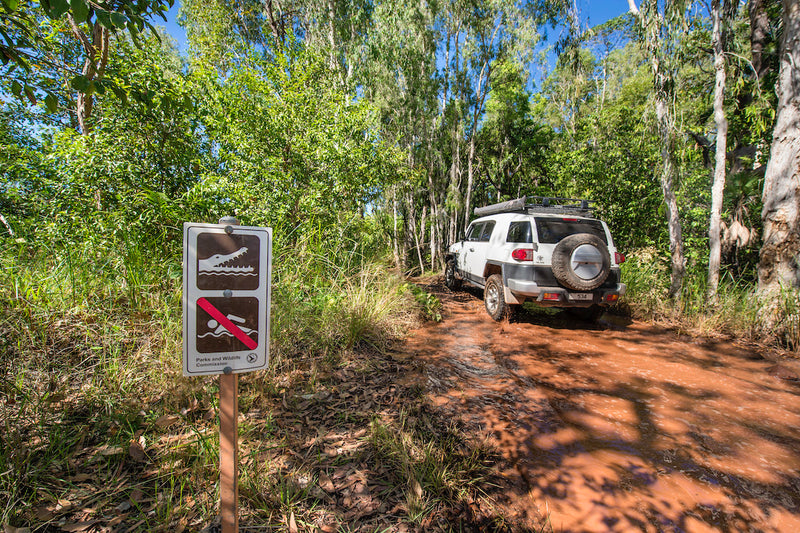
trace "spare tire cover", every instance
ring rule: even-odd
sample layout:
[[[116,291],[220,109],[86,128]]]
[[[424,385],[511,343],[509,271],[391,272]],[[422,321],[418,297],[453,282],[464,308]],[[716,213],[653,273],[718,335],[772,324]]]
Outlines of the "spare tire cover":
[[[606,244],[596,235],[583,233],[568,236],[561,240],[556,246],[553,252],[552,263],[552,268],[555,278],[564,286],[570,289],[583,291],[592,290],[600,286],[608,277],[610,270],[610,256]]]

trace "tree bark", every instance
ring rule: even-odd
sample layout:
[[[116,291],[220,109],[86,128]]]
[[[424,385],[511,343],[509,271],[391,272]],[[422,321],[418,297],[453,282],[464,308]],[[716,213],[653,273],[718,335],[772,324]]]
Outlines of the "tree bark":
[[[393,224],[393,231],[392,235],[393,245],[392,247],[396,270],[398,274],[402,274],[403,267],[399,247],[398,222],[397,191],[395,185],[392,189],[392,202]]]
[[[89,25],[92,36],[91,40],[76,23],[71,14],[67,14],[67,20],[72,34],[81,44],[86,54],[86,58],[81,73],[89,82],[102,79],[106,68],[109,52],[109,40],[110,34],[108,29],[104,27],[98,22]],[[90,133],[91,128],[88,122],[93,110],[93,95],[79,92],[77,97],[76,112],[79,128],[83,135]]]
[[[656,112],[662,148],[661,153],[663,164],[661,176],[661,186],[665,201],[670,244],[671,266],[671,279],[668,296],[673,299],[679,299],[685,273],[684,256],[682,240],[682,228],[680,220],[674,184],[676,169],[673,152],[674,139],[672,129],[672,120],[664,94],[656,96]]]
[[[674,149],[673,118],[669,108],[669,97],[670,75],[661,62],[662,50],[661,32],[664,18],[658,13],[658,3],[646,3],[642,13],[636,6],[634,0],[628,0],[630,12],[636,16],[645,32],[645,44],[647,53],[650,57],[653,76],[655,106],[659,135],[661,142],[661,152],[663,164],[660,182],[665,201],[670,244],[671,264],[671,279],[668,295],[671,299],[679,299],[685,273],[684,256],[682,238],[682,230],[675,191],[676,165],[674,159]]]
[[[489,81],[491,74],[493,57],[487,55],[482,63],[480,72],[476,86],[469,143],[467,171],[468,175],[464,209],[465,213],[464,230],[466,231],[471,218],[471,212],[472,192],[474,176],[474,170],[475,148],[479,117],[483,112],[485,99],[488,92]],[[491,49],[494,44],[500,28],[499,22],[493,29],[488,48]]]
[[[712,0],[712,42],[714,57],[715,81],[714,106],[714,117],[717,133],[716,143],[715,166],[712,187],[712,198],[709,228],[709,246],[708,297],[711,302],[716,301],[719,282],[719,273],[721,258],[720,225],[726,174],[726,161],[728,122],[725,115],[724,104],[724,95],[726,80],[725,59],[723,45],[723,35],[725,22],[719,0]]]
[[[800,4],[795,0],[783,0],[783,33],[781,45],[780,68],[776,90],[778,97],[775,126],[762,197],[763,203],[762,218],[764,230],[758,273],[758,293],[764,305],[761,314],[762,325],[771,330],[778,319],[778,297],[783,289],[796,289],[800,283],[800,157],[800,57]]]
[[[750,32],[752,63],[760,85],[763,79],[769,70],[769,62],[762,60],[763,52],[768,43],[770,25],[769,16],[766,10],[765,0],[750,0],[749,4]]]
[[[418,257],[421,273],[424,273],[424,261],[422,253],[422,248],[424,244],[424,238],[426,225],[427,213],[427,205],[424,205],[422,212],[418,237],[415,231],[415,238],[417,242],[417,251]]]
[[[428,173],[428,181],[431,210],[430,250],[431,257],[430,258],[431,269],[436,270],[435,264],[436,260],[438,247],[437,236],[437,228],[438,224],[437,220],[439,217],[439,211],[436,199],[435,190],[433,180],[431,173]]]

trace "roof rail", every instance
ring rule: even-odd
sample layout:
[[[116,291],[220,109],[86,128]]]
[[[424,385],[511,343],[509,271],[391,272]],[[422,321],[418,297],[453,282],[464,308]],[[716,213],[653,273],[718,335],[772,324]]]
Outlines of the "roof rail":
[[[483,207],[474,208],[474,214],[479,217],[499,213],[509,212],[562,214],[570,214],[589,217],[593,216],[592,200],[536,196],[524,196],[514,200],[493,204]]]

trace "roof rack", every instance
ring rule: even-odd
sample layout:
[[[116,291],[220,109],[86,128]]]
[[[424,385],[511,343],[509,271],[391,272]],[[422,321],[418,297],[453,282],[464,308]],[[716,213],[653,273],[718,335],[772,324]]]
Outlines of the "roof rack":
[[[592,200],[535,196],[524,196],[513,200],[494,204],[483,207],[476,207],[473,212],[477,216],[485,216],[493,214],[509,212],[557,214],[567,214],[591,217],[593,216]]]

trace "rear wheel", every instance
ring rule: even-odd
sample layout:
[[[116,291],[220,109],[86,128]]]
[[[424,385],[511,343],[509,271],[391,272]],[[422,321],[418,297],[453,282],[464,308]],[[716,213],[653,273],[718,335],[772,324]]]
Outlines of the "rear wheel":
[[[512,306],[505,302],[505,298],[504,289],[501,275],[495,274],[489,277],[486,283],[484,293],[485,308],[490,316],[496,321],[500,321],[506,318],[511,318],[515,310],[516,306]]]
[[[461,286],[461,280],[456,277],[455,261],[449,260],[446,264],[444,275],[444,279],[446,287],[451,290],[458,290]]]

